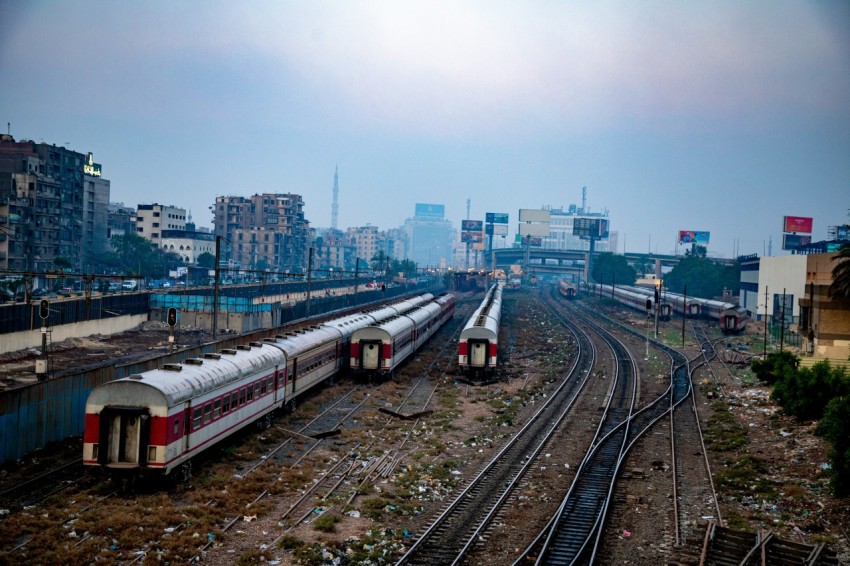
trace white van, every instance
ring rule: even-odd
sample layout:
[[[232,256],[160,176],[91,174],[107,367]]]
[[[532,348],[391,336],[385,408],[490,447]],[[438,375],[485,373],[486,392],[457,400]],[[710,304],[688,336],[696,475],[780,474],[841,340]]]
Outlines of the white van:
[[[125,290],[133,290],[137,288],[138,284],[139,283],[135,280],[126,280],[122,282],[122,288]]]

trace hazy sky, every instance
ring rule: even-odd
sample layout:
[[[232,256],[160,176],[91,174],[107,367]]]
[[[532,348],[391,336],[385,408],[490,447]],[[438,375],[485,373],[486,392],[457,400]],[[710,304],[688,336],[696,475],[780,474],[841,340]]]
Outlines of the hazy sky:
[[[211,226],[210,207],[216,196],[290,191],[304,196],[307,219],[316,227],[330,226],[334,166],[340,172],[339,227],[372,224],[384,229],[400,226],[419,202],[446,204],[447,216],[458,228],[470,198],[472,219],[483,219],[485,212],[508,212],[515,232],[518,208],[563,207],[581,203],[581,187],[587,186],[590,211],[609,210],[612,227],[630,251],[672,252],[678,229],[711,231],[710,252],[729,257],[733,252],[762,254],[770,237],[778,254],[783,215],[814,216],[814,240],[825,239],[827,226],[850,223],[850,3],[841,1],[500,2],[308,1],[241,2],[171,1],[50,2],[7,0],[0,2],[0,123],[11,122],[11,135],[93,152],[112,188],[112,200],[131,205],[155,202],[189,208],[198,226]]]

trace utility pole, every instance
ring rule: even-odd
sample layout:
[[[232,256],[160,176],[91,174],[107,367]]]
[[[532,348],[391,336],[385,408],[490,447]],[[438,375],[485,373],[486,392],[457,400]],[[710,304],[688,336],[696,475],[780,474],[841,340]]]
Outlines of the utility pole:
[[[765,289],[764,310],[764,346],[763,355],[766,360],[767,350],[766,352],[767,346],[768,320],[767,316],[768,294],[768,288],[766,285]]]
[[[311,291],[312,271],[312,267],[314,248],[310,246],[308,253],[307,283],[306,308],[306,315],[309,319],[311,307]]]
[[[688,309],[687,308],[687,288],[685,284],[684,286],[683,297],[683,301],[682,305],[683,309],[682,332],[682,346],[684,349],[685,343],[685,333],[687,313]]]
[[[781,315],[781,320],[780,331],[781,329],[780,338],[780,352],[782,352],[784,347],[784,341],[785,319],[786,293],[786,290],[787,289],[783,288]]]
[[[215,257],[214,280],[214,288],[212,314],[212,326],[213,340],[215,340],[217,335],[217,321],[219,297],[220,266],[221,236],[216,236],[215,243]]]

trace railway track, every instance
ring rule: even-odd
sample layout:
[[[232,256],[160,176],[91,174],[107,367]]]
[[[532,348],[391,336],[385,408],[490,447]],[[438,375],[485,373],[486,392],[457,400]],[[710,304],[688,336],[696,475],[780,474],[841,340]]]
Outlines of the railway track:
[[[578,394],[584,386],[596,359],[596,350],[588,335],[569,320],[559,317],[573,335],[578,348],[572,364],[558,388],[530,419],[460,492],[399,560],[398,564],[458,564],[470,550],[528,468],[535,460],[572,406]]]
[[[570,313],[592,327],[608,344],[615,354],[616,364],[615,381],[600,425],[588,451],[577,472],[572,485],[552,520],[514,564],[524,564],[533,558],[536,563],[555,564],[571,564],[587,556],[592,562],[602,531],[602,526],[609,508],[614,484],[623,456],[629,445],[630,431],[637,390],[637,367],[626,345],[611,333],[571,306]]]

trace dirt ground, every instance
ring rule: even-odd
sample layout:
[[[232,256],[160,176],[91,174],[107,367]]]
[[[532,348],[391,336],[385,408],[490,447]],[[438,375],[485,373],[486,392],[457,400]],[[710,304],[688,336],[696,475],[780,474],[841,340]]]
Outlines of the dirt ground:
[[[784,415],[769,399],[769,389],[757,383],[745,365],[723,367],[717,364],[714,375],[702,376],[697,386],[698,408],[705,432],[719,425],[726,435],[744,440],[726,449],[709,448],[709,457],[725,526],[753,532],[759,529],[771,530],[781,538],[808,544],[824,542],[846,560],[850,559],[850,500],[830,497],[828,486],[828,446],[814,434],[815,423],[800,423]],[[515,355],[508,379],[485,388],[453,387],[453,398],[441,402],[451,425],[437,429],[425,424],[420,442],[426,444],[439,438],[440,451],[433,456],[434,464],[446,464],[450,477],[446,480],[417,477],[424,491],[415,514],[396,521],[391,514],[378,521],[363,514],[337,508],[339,519],[331,532],[321,532],[308,522],[290,532],[282,548],[263,549],[259,546],[280,528],[275,517],[288,503],[283,501],[271,512],[256,517],[247,513],[224,545],[218,546],[204,559],[210,564],[253,563],[262,560],[270,564],[298,563],[294,552],[285,544],[312,545],[325,549],[344,548],[351,553],[368,550],[375,564],[395,561],[408,533],[422,530],[433,518],[460,477],[470,477],[491,456],[494,449],[513,428],[505,425],[503,408],[494,400],[512,397],[544,373],[542,362],[550,353],[544,346],[532,356]],[[682,553],[671,547],[651,548],[654,542],[640,536],[639,521],[654,522],[647,501],[663,501],[670,485],[664,474],[649,474],[621,479],[626,504],[617,515],[625,534],[614,541],[607,559],[612,564],[642,564],[675,561]],[[95,336],[56,345],[52,353],[56,365],[85,365],[132,356],[148,355],[167,348],[168,327],[161,323],[149,323],[132,332],[110,337]],[[5,483],[31,473],[51,457],[80,450],[73,439],[3,467],[0,476]],[[7,384],[28,380],[37,352],[30,351],[0,356],[0,380]],[[745,334],[723,342],[736,359],[743,352],[761,352],[762,328],[752,324]],[[498,531],[505,548],[523,549],[532,532]],[[517,351],[528,348],[520,328],[532,333],[532,326],[517,320],[511,331]],[[305,563],[333,563],[339,555],[321,550]],[[523,496],[529,505],[535,505],[535,485],[527,486]],[[407,472],[400,468],[401,477],[390,478],[383,488],[389,491]],[[504,562],[490,559],[489,564],[510,564],[513,558],[504,555]],[[201,334],[186,336],[191,342],[205,338]],[[629,468],[652,468],[631,462]]]

